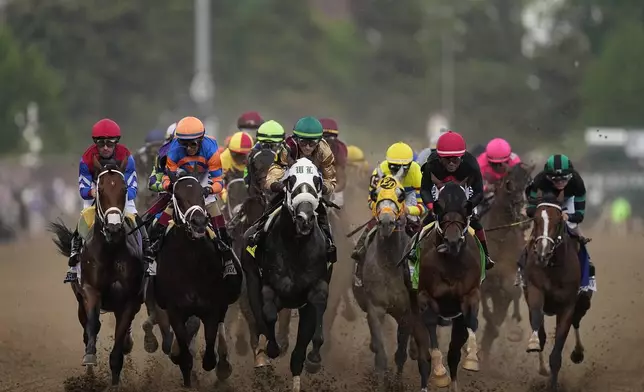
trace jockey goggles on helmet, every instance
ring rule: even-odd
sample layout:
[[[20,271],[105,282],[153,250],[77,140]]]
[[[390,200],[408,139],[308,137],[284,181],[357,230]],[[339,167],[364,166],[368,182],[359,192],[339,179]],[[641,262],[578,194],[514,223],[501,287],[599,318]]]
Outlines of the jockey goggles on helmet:
[[[197,148],[202,140],[202,138],[198,138],[200,139],[178,139],[178,142],[182,147],[187,148]]]
[[[573,178],[573,174],[572,173],[568,173],[564,174],[565,173],[561,173],[559,174],[548,174],[547,173],[546,178],[552,182],[561,182],[568,181]]]
[[[106,147],[111,148],[115,147],[119,140],[119,138],[94,138],[94,143],[100,148]]]
[[[303,138],[295,136],[297,143],[303,146],[312,147],[316,146],[319,142],[320,142],[321,138],[311,139]]]
[[[404,173],[406,173],[410,169],[411,163],[407,164],[396,164],[388,163],[388,167],[391,173],[395,175],[395,174],[399,172],[402,167]]]

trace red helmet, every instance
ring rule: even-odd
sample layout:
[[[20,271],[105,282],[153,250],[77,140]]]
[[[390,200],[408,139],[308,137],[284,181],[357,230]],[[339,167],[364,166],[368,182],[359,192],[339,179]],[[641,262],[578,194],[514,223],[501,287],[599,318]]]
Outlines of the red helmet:
[[[461,135],[453,131],[449,131],[441,135],[438,140],[436,146],[437,154],[441,157],[461,157],[465,154],[466,148],[466,144],[464,139]]]
[[[258,129],[259,127],[264,121],[258,112],[250,111],[252,112],[246,112],[241,115],[238,119],[237,124],[238,129]]]
[[[339,129],[336,121],[330,118],[320,118],[319,120],[322,125],[324,135],[338,135],[339,131]]]
[[[111,119],[102,119],[93,125],[92,132],[92,138],[121,138],[121,133],[119,125]]]

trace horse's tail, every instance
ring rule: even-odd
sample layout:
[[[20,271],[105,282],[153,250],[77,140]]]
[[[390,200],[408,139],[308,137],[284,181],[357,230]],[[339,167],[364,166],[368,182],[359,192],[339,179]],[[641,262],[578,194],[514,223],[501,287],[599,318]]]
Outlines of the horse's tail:
[[[71,244],[73,235],[73,231],[67,227],[63,222],[59,220],[58,222],[49,222],[48,230],[57,236],[53,240],[61,254],[67,257],[69,257],[71,253]]]

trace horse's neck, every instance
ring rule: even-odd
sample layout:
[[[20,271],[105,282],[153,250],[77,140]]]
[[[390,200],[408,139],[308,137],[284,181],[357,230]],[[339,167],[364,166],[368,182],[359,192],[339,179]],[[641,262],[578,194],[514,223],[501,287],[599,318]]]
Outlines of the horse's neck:
[[[404,229],[396,229],[389,237],[385,238],[380,236],[379,233],[375,233],[378,253],[377,262],[384,269],[396,269],[398,262],[403,255],[407,241],[407,236]]]

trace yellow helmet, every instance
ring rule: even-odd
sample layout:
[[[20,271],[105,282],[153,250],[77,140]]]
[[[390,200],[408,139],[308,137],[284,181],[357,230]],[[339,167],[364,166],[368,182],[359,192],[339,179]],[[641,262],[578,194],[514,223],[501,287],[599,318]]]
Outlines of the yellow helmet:
[[[404,142],[399,142],[394,144],[389,147],[386,153],[386,159],[389,164],[394,165],[410,165],[414,158],[414,154],[412,148]]]
[[[352,145],[348,145],[350,146],[347,146],[347,157],[348,161],[352,163],[361,162],[365,160],[364,154],[362,150],[356,146]]]

